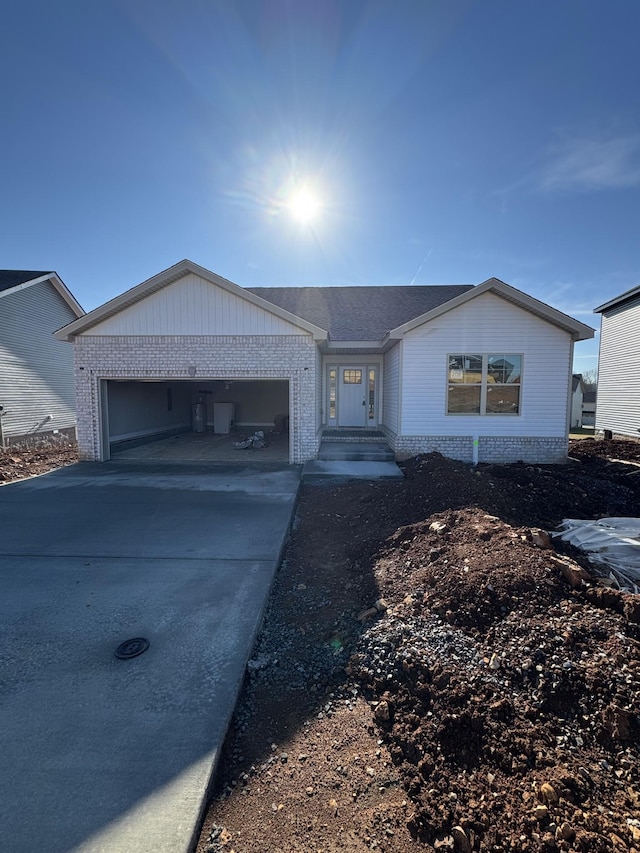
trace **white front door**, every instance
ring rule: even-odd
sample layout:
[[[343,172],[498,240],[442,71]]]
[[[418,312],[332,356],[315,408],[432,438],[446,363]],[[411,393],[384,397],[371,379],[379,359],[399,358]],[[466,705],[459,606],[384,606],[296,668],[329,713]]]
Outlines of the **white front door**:
[[[349,427],[363,427],[367,425],[367,377],[366,368],[362,366],[340,366],[339,370],[337,403],[338,401],[338,426]]]

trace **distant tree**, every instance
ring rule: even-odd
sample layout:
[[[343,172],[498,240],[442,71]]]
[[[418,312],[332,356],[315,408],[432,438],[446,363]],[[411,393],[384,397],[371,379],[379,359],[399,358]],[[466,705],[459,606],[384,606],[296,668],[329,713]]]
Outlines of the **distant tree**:
[[[582,375],[584,385],[587,390],[594,390],[597,388],[598,372],[595,368],[583,372]]]

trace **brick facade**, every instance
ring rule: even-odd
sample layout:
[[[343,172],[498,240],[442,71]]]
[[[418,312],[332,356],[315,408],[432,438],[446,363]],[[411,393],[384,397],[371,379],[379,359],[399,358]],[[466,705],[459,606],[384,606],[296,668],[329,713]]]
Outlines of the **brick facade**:
[[[512,463],[521,461],[529,463],[546,464],[553,464],[566,462],[568,450],[568,438],[519,436],[514,437],[494,436],[479,436],[478,461],[482,463]],[[447,457],[471,464],[473,460],[473,436],[398,436],[388,430],[384,430],[386,437],[397,458],[402,459],[419,454],[437,452]]]
[[[177,380],[220,379],[289,380],[289,398],[290,462],[296,464],[316,457],[319,443],[316,420],[316,347],[311,335],[199,336],[123,336],[115,337],[85,335],[77,337],[74,343],[78,442],[82,460],[98,460],[102,458],[100,427],[100,379],[140,379]]]

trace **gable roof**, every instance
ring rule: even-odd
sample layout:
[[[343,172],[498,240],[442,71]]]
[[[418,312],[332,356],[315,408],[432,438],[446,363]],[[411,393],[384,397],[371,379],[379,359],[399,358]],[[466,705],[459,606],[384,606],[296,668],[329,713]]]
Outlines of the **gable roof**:
[[[431,286],[361,286],[315,287],[269,287],[245,288],[250,292],[274,304],[327,330],[332,341],[381,341],[390,330],[449,301],[459,295],[473,289],[473,285],[435,285]]]
[[[572,393],[576,391],[580,387],[584,391],[583,379],[582,374],[572,374]]]
[[[77,335],[139,302],[151,294],[156,292],[191,273],[263,309],[312,334],[316,340],[327,338],[326,330],[269,302],[228,280],[186,259],[119,295],[55,332],[57,340],[71,341]]]
[[[55,332],[59,340],[71,341],[77,335],[139,302],[149,295],[191,273],[311,333],[315,340],[336,342],[345,345],[386,347],[409,331],[453,309],[486,292],[492,292],[570,333],[575,341],[594,337],[594,329],[495,278],[490,279],[477,286],[467,285],[328,287],[266,287],[244,288],[186,259],[125,292]]]
[[[621,305],[626,302],[640,296],[640,285],[639,285],[623,293],[618,296],[594,309],[594,313],[601,313],[611,308]]]
[[[13,270],[12,270],[0,270],[0,292],[28,282],[35,279],[50,275],[52,271]]]
[[[44,282],[49,281],[76,316],[80,318],[85,314],[84,310],[55,271],[11,270],[0,270],[0,298],[9,294]]]
[[[584,340],[592,338],[596,332],[593,328],[584,324],[496,278],[491,278],[424,314],[392,330],[389,334],[390,338],[400,338],[407,332],[485,293],[490,292],[503,298],[523,309],[569,332],[574,340]]]

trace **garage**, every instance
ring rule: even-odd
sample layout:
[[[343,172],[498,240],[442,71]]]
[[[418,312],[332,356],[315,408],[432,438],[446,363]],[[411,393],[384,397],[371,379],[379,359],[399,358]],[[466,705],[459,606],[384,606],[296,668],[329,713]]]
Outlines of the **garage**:
[[[248,455],[253,462],[289,462],[289,382],[285,380],[222,379],[174,380],[118,379],[102,379],[100,391],[102,412],[101,425],[103,458],[144,460],[218,462],[245,461]]]

